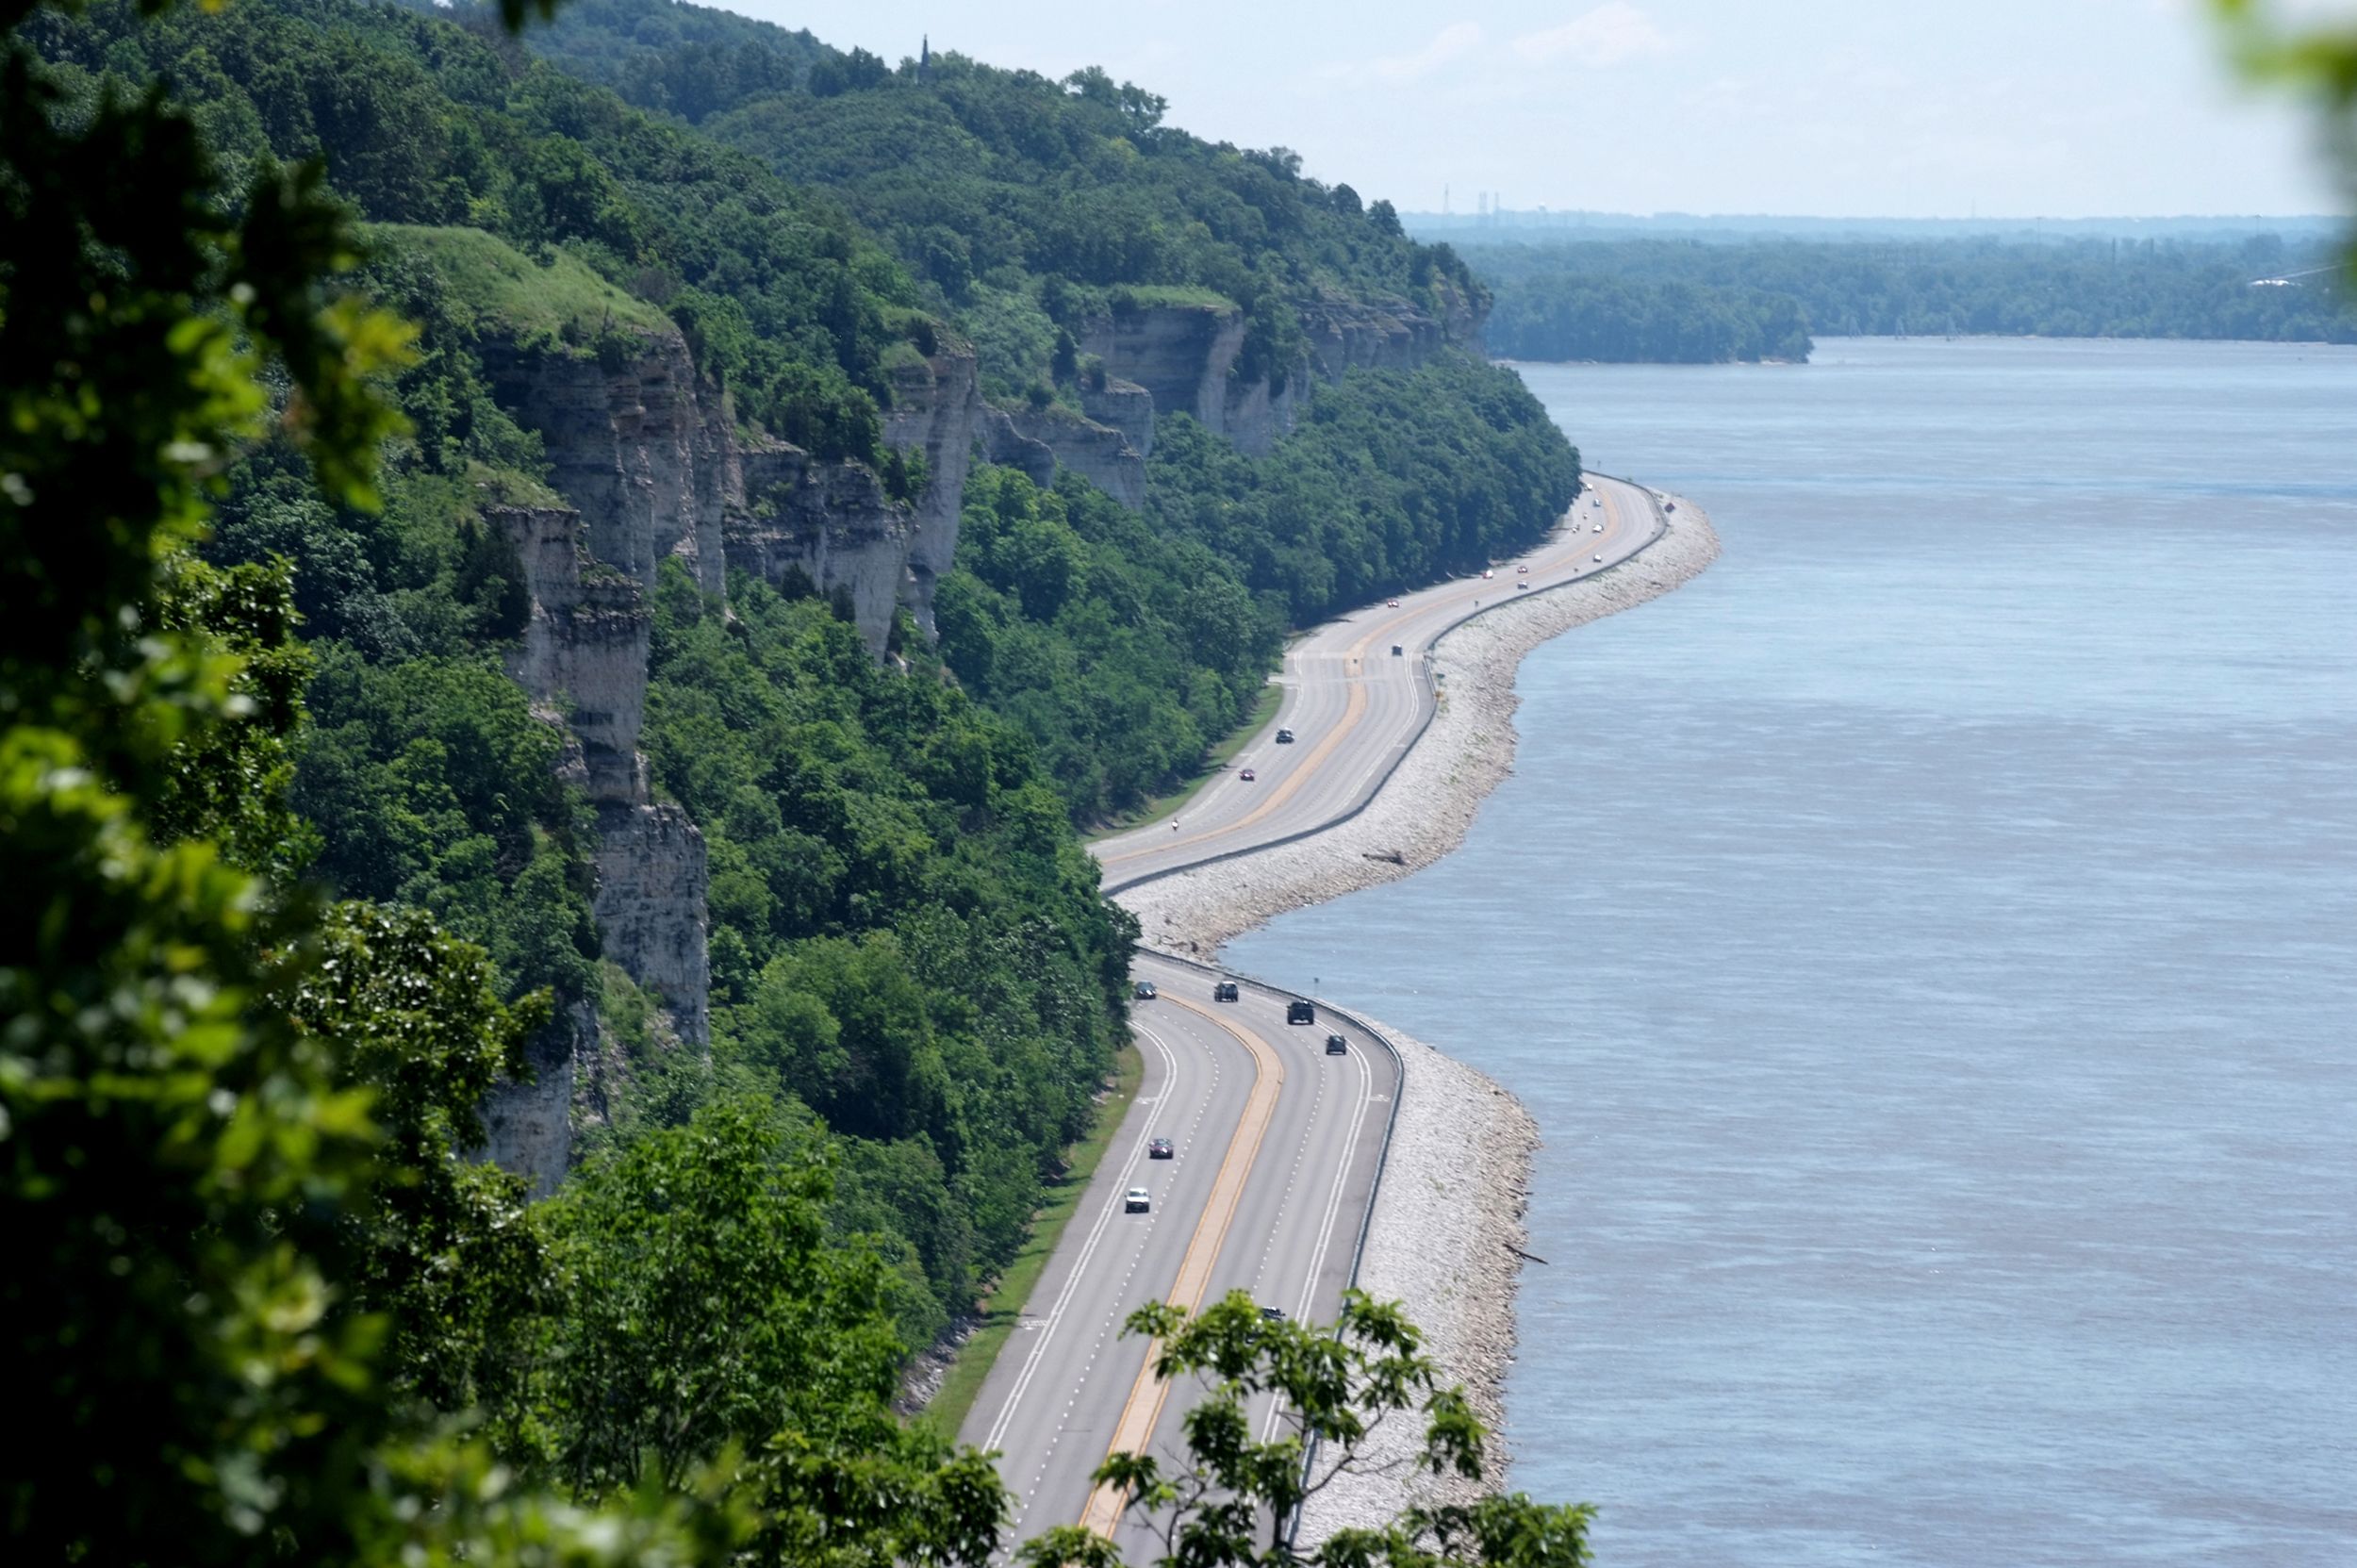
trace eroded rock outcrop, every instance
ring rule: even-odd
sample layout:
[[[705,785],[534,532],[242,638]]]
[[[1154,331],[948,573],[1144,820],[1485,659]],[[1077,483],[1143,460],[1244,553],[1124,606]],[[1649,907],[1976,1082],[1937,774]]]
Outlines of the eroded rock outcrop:
[[[1333,382],[1354,368],[1415,369],[1445,346],[1477,346],[1483,316],[1459,290],[1444,286],[1437,312],[1397,298],[1362,299],[1326,290],[1294,303],[1307,341],[1292,361],[1255,377],[1237,375],[1247,323],[1233,305],[1123,305],[1080,324],[1077,334],[1081,350],[1099,358],[1111,379],[1105,392],[1083,395],[1089,420],[1122,431],[1142,460],[1151,453],[1151,413],[1182,410],[1249,454],[1264,455],[1276,439],[1290,431],[1317,382]],[[1140,391],[1150,405],[1143,420],[1131,404]]]
[[[1013,431],[1051,454],[1055,463],[1080,475],[1133,510],[1144,506],[1146,490],[1145,455],[1121,430],[1052,404],[1044,408],[1020,407],[1010,415]]]
[[[932,599],[938,579],[952,569],[964,488],[983,415],[975,354],[965,346],[937,345],[935,354],[896,367],[891,373],[894,405],[885,418],[884,437],[897,448],[922,454],[928,482],[915,503],[906,560],[903,598],[927,637],[936,635]]]
[[[1110,376],[1140,386],[1150,395],[1156,413],[1187,412],[1213,431],[1226,432],[1228,374],[1244,346],[1245,324],[1242,312],[1231,304],[1120,307],[1084,323],[1077,335],[1080,350],[1100,359]]]
[[[776,585],[799,572],[827,596],[848,600],[860,631],[873,651],[882,652],[904,583],[914,524],[911,508],[887,497],[873,471],[860,464],[817,462],[808,452],[782,441],[747,445],[740,453],[741,487],[724,504],[722,536],[728,565]]]
[[[1081,391],[1082,409],[1092,421],[1118,431],[1142,460],[1152,456],[1155,407],[1151,394],[1139,384],[1107,374],[1098,386],[1084,385]]]
[[[605,804],[599,811],[598,890],[592,906],[605,955],[663,1003],[680,1042],[701,1050],[710,1045],[707,894],[708,875],[705,841],[684,809],[672,802]]]

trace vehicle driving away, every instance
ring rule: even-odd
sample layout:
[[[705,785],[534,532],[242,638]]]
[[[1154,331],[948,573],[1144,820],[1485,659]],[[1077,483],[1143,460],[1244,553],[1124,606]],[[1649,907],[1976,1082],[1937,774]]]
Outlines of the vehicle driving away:
[[[1315,1022],[1315,1006],[1306,999],[1296,999],[1289,1002],[1287,1010],[1287,1021],[1289,1025],[1310,1024]]]
[[[1346,1037],[1340,1033],[1330,1033],[1326,1037],[1325,1049],[1326,1054],[1346,1054],[1348,1049]]]
[[[1237,983],[1231,981],[1215,982],[1214,990],[1214,1002],[1236,1002],[1239,999],[1239,989]]]
[[[1239,777],[1244,782],[1256,782],[1257,774],[1253,768],[1247,767],[1241,770]]]
[[[1280,728],[1276,732],[1275,740],[1276,744],[1291,744],[1294,742],[1294,732],[1289,728]]]
[[[1155,1137],[1149,1141],[1147,1152],[1150,1159],[1162,1160],[1175,1158],[1175,1151],[1172,1140],[1166,1137]]]
[[[1150,1198],[1147,1189],[1141,1187],[1133,1187],[1128,1190],[1125,1199],[1125,1213],[1144,1213],[1150,1212]]]

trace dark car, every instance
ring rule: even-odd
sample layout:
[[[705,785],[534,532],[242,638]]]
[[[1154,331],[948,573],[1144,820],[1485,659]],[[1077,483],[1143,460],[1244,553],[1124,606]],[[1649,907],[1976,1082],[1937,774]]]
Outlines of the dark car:
[[[1214,990],[1214,1002],[1236,1002],[1239,999],[1239,989],[1237,983],[1231,981],[1215,982]]]
[[[1157,1137],[1149,1140],[1148,1150],[1149,1158],[1160,1160],[1175,1158],[1175,1151],[1172,1140],[1166,1137]]]
[[[1278,744],[1291,744],[1294,742],[1294,735],[1291,728],[1280,728],[1276,732],[1275,742]]]
[[[1250,767],[1246,767],[1241,770],[1240,777],[1243,782],[1254,782],[1258,779],[1256,771]]]
[[[1283,1309],[1272,1306],[1263,1306],[1261,1310],[1261,1314],[1264,1320],[1280,1323],[1287,1320],[1287,1314]]]
[[[1288,1003],[1287,1021],[1289,1025],[1313,1024],[1316,1020],[1314,1004],[1305,999],[1295,999]]]
[[[1133,988],[1133,995],[1136,999],[1154,999],[1158,995],[1157,987],[1151,981],[1141,981],[1136,982]]]
[[[1348,1048],[1346,1039],[1342,1033],[1329,1033],[1326,1038],[1325,1048],[1326,1054],[1346,1054]]]

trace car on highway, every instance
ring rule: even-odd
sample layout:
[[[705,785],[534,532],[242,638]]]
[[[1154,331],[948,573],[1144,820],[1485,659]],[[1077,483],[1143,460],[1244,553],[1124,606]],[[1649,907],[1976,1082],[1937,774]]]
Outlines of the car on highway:
[[[1291,744],[1294,742],[1294,734],[1290,728],[1278,728],[1274,738],[1277,744]]]
[[[1330,1033],[1326,1037],[1325,1049],[1326,1054],[1346,1054],[1348,1049],[1346,1038],[1342,1033]]]
[[[1239,999],[1238,983],[1231,981],[1215,982],[1214,990],[1214,1002],[1236,1002]]]
[[[1133,988],[1133,997],[1139,1000],[1155,999],[1158,995],[1157,986],[1151,981],[1141,981],[1136,982]]]
[[[1133,1187],[1128,1190],[1125,1199],[1125,1213],[1150,1213],[1150,1198],[1147,1189],[1141,1187]]]
[[[1399,607],[1400,601],[1396,598],[1392,598],[1387,601],[1388,607]]]
[[[1518,574],[1526,574],[1529,570],[1528,565],[1525,564],[1523,565],[1518,565],[1516,569]]]
[[[1239,777],[1244,782],[1257,782],[1257,774],[1255,769],[1247,767],[1241,770]]]
[[[1316,1021],[1315,1005],[1307,999],[1295,999],[1288,1002],[1287,1025],[1312,1024]]]
[[[1287,1321],[1288,1315],[1283,1309],[1273,1306],[1263,1306],[1261,1310],[1261,1314],[1264,1320],[1280,1323]]]
[[[1605,530],[1605,525],[1600,522],[1592,526],[1591,533],[1596,534],[1602,534]]]
[[[1483,580],[1492,580],[1494,576],[1494,570],[1491,569],[1485,569],[1482,574]]]
[[[1172,1140],[1166,1137],[1157,1137],[1150,1140],[1148,1146],[1148,1154],[1150,1159],[1164,1160],[1175,1158],[1175,1151]]]
[[[1515,586],[1517,591],[1528,591],[1530,586],[1527,582],[1518,581]]]
[[[1605,559],[1600,553],[1591,555],[1591,560],[1600,563]]]

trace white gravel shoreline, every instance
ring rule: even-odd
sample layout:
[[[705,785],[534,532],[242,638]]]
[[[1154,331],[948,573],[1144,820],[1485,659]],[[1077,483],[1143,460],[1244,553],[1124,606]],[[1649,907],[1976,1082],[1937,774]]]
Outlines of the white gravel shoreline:
[[[1147,945],[1208,959],[1228,940],[1277,915],[1409,874],[1459,846],[1487,794],[1512,769],[1517,668],[1529,650],[1573,628],[1666,593],[1703,571],[1720,552],[1706,515],[1679,497],[1663,536],[1634,558],[1591,579],[1509,601],[1450,632],[1436,645],[1432,663],[1444,693],[1441,712],[1361,815],[1308,839],[1138,886],[1117,896],[1140,919]],[[1405,1302],[1445,1381],[1462,1382],[1480,1419],[1502,1434],[1505,1381],[1515,1344],[1513,1303],[1536,1125],[1522,1105],[1483,1074],[1378,1022],[1400,1050],[1407,1081],[1360,1271],[1362,1289]],[[1310,1500],[1301,1538],[1306,1550],[1342,1526],[1378,1524],[1410,1502],[1459,1501],[1505,1485],[1508,1461],[1502,1436],[1493,1440],[1488,1472],[1479,1485],[1424,1477],[1408,1461],[1420,1433],[1381,1429],[1363,1452],[1367,1470],[1339,1478]]]

